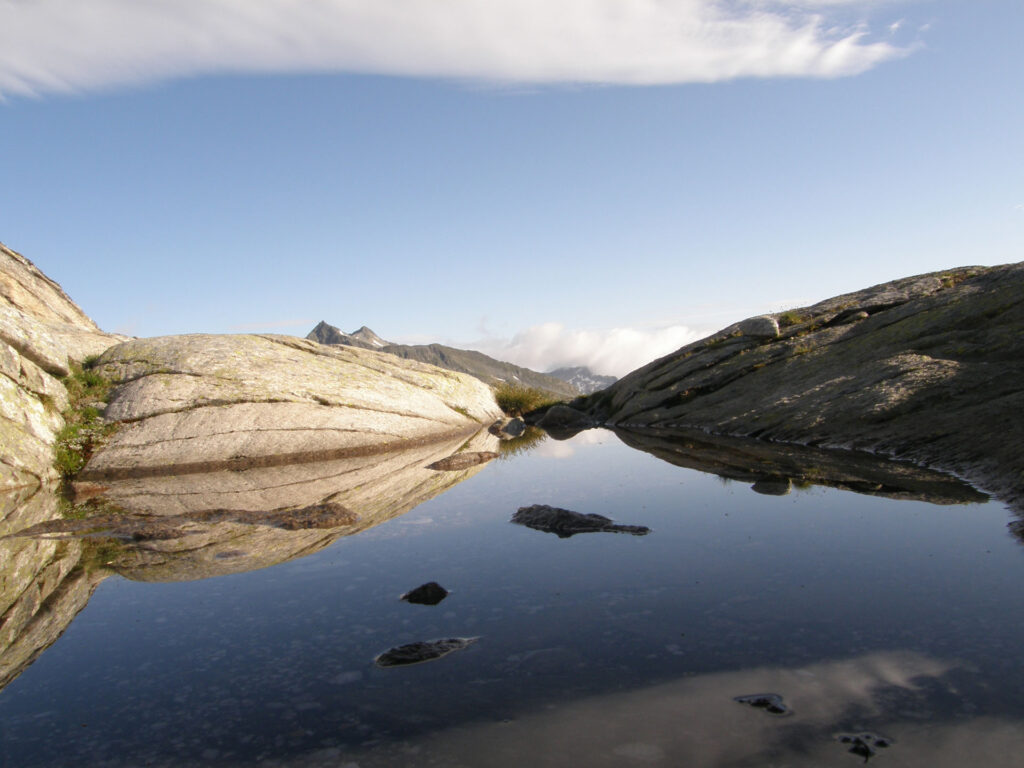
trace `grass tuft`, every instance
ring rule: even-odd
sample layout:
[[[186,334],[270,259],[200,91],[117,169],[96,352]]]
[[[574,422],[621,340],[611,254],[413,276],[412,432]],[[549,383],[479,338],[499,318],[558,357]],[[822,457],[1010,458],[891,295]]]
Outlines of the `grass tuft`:
[[[563,402],[560,398],[546,391],[510,382],[504,382],[494,387],[494,394],[498,405],[507,416],[520,417],[525,414],[543,407]]]
[[[65,482],[72,480],[81,470],[95,451],[116,431],[117,425],[106,422],[103,418],[101,406],[105,405],[110,396],[111,384],[98,372],[73,364],[70,375],[61,380],[69,394],[69,407],[63,414],[65,425],[58,434],[55,446],[55,465]]]

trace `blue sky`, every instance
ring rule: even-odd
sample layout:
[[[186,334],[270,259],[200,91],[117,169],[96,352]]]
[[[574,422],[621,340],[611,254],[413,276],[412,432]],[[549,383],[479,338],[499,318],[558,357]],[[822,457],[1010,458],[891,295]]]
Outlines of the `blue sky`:
[[[320,0],[309,19],[279,1],[109,0],[0,2],[0,241],[31,258],[105,328],[143,336],[175,333],[265,331],[304,335],[321,318],[350,331],[365,323],[389,340],[455,342],[538,368],[585,362],[616,374],[749,314],[806,303],[897,277],[959,265],[1019,262],[1024,241],[1024,2],[857,0],[566,0],[564,8],[535,0],[494,0],[484,18],[468,0]]]

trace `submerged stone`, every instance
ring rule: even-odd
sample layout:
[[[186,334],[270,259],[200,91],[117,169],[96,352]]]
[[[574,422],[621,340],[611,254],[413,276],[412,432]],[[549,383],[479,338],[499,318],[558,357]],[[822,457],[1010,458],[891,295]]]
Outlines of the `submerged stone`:
[[[784,704],[782,695],[771,693],[762,693],[735,697],[734,701],[759,709],[776,716],[784,716],[792,714],[792,710]]]
[[[890,738],[869,732],[859,733],[841,733],[836,735],[836,739],[841,743],[849,746],[848,752],[864,758],[865,764],[871,758],[878,754],[877,750],[887,748],[894,742]]]
[[[560,538],[567,538],[579,533],[598,532],[626,533],[637,536],[645,535],[651,531],[648,527],[643,526],[615,524],[608,518],[598,514],[585,514],[546,505],[534,505],[520,508],[512,517],[511,522],[537,530],[556,534]]]
[[[437,583],[432,581],[424,584],[402,595],[400,599],[409,603],[427,605],[437,605],[448,596],[449,592]]]
[[[380,667],[390,667],[410,665],[438,659],[455,651],[463,649],[477,641],[478,637],[469,638],[451,638],[428,641],[420,641],[393,648],[377,656],[374,662]]]

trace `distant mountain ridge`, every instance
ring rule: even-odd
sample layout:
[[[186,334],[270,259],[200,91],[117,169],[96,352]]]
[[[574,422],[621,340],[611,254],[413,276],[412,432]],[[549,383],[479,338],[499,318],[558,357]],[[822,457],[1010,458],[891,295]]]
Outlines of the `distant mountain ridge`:
[[[369,328],[365,326],[351,333],[346,333],[322,320],[305,338],[327,345],[343,345],[369,349],[379,350],[391,344],[381,338]]]
[[[324,344],[353,346],[385,352],[401,357],[472,375],[490,385],[508,381],[543,390],[559,397],[571,399],[582,393],[572,383],[557,377],[498,360],[476,351],[459,349],[439,344],[419,345],[404,345],[387,342],[365,326],[352,333],[346,333],[322,320],[305,338]]]
[[[615,376],[595,374],[587,366],[576,366],[572,367],[563,367],[547,372],[547,375],[566,381],[573,385],[580,393],[585,395],[594,393],[610,386],[618,380]]]

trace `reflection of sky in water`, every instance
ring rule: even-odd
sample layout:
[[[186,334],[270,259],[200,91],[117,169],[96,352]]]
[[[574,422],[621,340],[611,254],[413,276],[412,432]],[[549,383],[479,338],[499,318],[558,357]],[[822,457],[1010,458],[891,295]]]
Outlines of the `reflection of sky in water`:
[[[747,487],[664,463],[618,444],[609,433],[586,433],[570,445],[547,441],[535,453],[504,461],[404,516],[351,538],[340,540],[328,550],[262,571],[184,584],[139,584],[107,579],[63,637],[0,695],[0,755],[8,765],[765,765],[770,758],[793,765],[856,764],[832,736],[840,731],[875,730],[897,740],[880,758],[886,765],[1015,765],[1022,748],[1024,675],[1014,653],[1024,644],[1024,553],[1006,533],[1007,512],[999,506],[931,506],[813,488],[774,498],[753,494]],[[568,539],[508,524],[519,505],[550,504],[650,527],[648,537],[585,533]],[[437,637],[480,636],[479,642],[435,663],[381,670],[371,660],[388,647]],[[796,711],[782,720],[732,702],[733,696],[776,690]],[[426,581],[436,580],[452,594],[437,607],[405,604],[397,596]],[[552,461],[545,448],[552,444],[573,448],[568,460]]]

